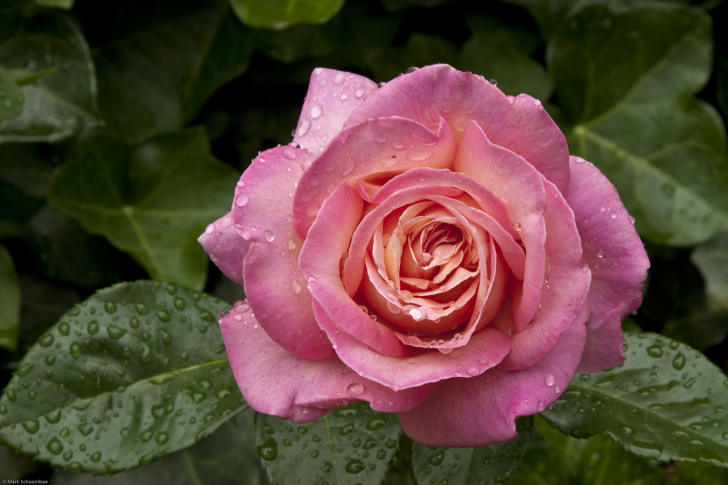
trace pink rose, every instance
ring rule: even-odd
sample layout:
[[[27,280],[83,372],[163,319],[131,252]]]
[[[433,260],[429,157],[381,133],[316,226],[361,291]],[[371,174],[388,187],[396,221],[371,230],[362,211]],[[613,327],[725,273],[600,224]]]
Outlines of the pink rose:
[[[481,77],[437,64],[401,76],[381,87],[358,75],[324,69],[314,70],[293,144],[260,153],[238,182],[230,213],[209,226],[199,241],[228,278],[245,285],[247,298],[219,321],[234,375],[247,402],[258,411],[302,422],[314,421],[333,408],[358,400],[369,401],[373,410],[398,413],[404,432],[420,443],[443,446],[479,446],[514,438],[516,417],[538,413],[559,397],[576,372],[597,372],[623,362],[621,320],[638,308],[649,262],[633,224],[612,184],[590,163],[569,155],[565,138],[539,101],[527,95],[507,96]]]

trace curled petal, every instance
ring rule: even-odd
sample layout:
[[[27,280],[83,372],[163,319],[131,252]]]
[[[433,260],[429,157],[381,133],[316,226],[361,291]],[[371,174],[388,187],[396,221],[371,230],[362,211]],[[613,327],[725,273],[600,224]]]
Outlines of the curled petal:
[[[494,368],[477,377],[466,379],[451,379],[444,383],[421,404],[411,411],[400,414],[400,422],[405,433],[413,439],[425,445],[462,447],[483,446],[512,439],[516,434],[515,417],[536,414],[555,401],[570,383],[583,350],[586,337],[585,322],[589,312],[587,308],[561,336],[556,346],[536,364],[525,369],[515,372]]]
[[[630,217],[623,205],[615,188],[603,174],[594,166],[577,157],[571,157],[571,183],[565,197],[574,212],[578,229],[581,236],[584,261],[591,270],[592,280],[588,298],[591,314],[587,324],[587,345],[579,368],[579,372],[596,372],[613,367],[623,362],[621,321],[640,306],[642,299],[641,292],[649,266],[649,261]]]
[[[377,89],[377,84],[365,77],[350,73],[317,67],[313,72],[310,79],[308,91],[297,126],[293,141],[294,143],[316,155],[322,153],[331,141],[341,130],[353,110],[357,108],[366,97]]]
[[[258,324],[246,302],[237,302],[232,311],[221,320],[220,327],[233,373],[247,403],[257,411],[290,419],[298,423],[314,421],[324,415],[328,410],[356,400],[368,401],[375,411],[399,412],[411,409],[425,399],[435,389],[436,383],[398,392],[359,376],[334,356],[318,361],[302,358],[285,350],[275,343]]]
[[[199,236],[198,241],[209,255],[211,259],[225,275],[233,281],[239,284],[243,284],[243,262],[249,248],[249,242],[243,239],[233,226],[231,213],[227,214],[208,226],[203,234]]]
[[[287,146],[268,150],[257,157],[243,175],[237,187],[232,212],[234,226],[243,238],[250,241],[250,248],[245,259],[243,271],[246,295],[259,321],[270,337],[285,349],[310,359],[323,359],[333,354],[331,344],[316,323],[311,307],[311,296],[306,287],[306,282],[298,267],[298,260],[303,242],[292,223],[292,198],[293,185],[301,176],[302,170],[300,162],[311,158],[306,151]]]

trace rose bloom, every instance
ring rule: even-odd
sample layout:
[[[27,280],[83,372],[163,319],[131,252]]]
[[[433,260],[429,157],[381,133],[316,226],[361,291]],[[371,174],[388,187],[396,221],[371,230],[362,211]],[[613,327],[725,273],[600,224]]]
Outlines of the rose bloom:
[[[199,240],[224,275],[245,286],[247,300],[239,302],[219,322],[234,376],[248,404],[258,411],[304,423],[318,419],[331,409],[358,400],[368,401],[373,410],[398,413],[403,430],[418,443],[441,446],[481,446],[514,438],[516,417],[539,413],[560,396],[576,372],[593,373],[623,363],[621,320],[638,308],[649,262],[640,240],[614,186],[593,164],[569,155],[565,138],[539,101],[527,95],[507,96],[480,76],[436,64],[405,74],[382,86],[355,74],[325,69],[314,70],[292,145],[268,149],[255,159],[236,185],[231,212],[209,226]]]

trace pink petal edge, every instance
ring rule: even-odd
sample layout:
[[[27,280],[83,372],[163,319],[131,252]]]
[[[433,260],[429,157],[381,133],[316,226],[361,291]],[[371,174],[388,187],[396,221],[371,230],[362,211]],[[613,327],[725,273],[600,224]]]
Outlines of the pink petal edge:
[[[198,237],[198,241],[211,259],[226,276],[233,281],[239,284],[243,284],[243,263],[249,249],[249,243],[243,239],[233,226],[233,220],[230,212],[213,223],[208,225],[204,233]]]

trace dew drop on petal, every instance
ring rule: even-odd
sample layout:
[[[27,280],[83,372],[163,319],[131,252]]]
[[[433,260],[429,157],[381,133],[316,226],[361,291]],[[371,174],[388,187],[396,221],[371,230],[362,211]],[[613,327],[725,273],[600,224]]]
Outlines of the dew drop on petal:
[[[316,104],[314,104],[310,111],[310,114],[313,119],[316,119],[320,117],[322,113],[322,109],[320,105]]]
[[[629,216],[629,220],[634,226],[635,222],[635,218],[633,216]]]
[[[549,373],[549,374],[546,375],[545,382],[548,387],[552,387],[554,385],[555,381],[555,379],[553,375]]]
[[[301,124],[298,128],[297,133],[298,136],[302,136],[306,134],[310,128],[311,124],[311,123],[308,119],[304,119]]]
[[[290,160],[294,160],[296,157],[296,153],[294,149],[292,147],[286,146],[281,151],[282,155]]]
[[[246,205],[248,201],[248,197],[247,194],[241,194],[236,198],[235,202],[238,207],[242,207]]]
[[[265,238],[267,242],[271,243],[275,238],[274,234],[269,230],[266,230],[264,234]]]
[[[210,234],[214,232],[214,226],[213,224],[209,224],[206,228],[205,232],[207,233],[205,234]]]
[[[297,294],[298,294],[301,292],[302,288],[301,284],[296,280],[292,280],[291,283],[292,288],[294,293]]]
[[[365,93],[365,89],[363,88],[357,88],[354,93],[356,98],[359,99],[363,98],[362,97]]]
[[[364,391],[364,388],[362,384],[358,383],[351,383],[347,388],[347,393],[351,396],[357,396],[361,395]]]
[[[610,215],[611,218],[614,219],[617,217],[617,214],[613,212]]]
[[[599,250],[598,250],[597,254],[597,258],[602,258],[604,254],[604,253],[601,249]]]
[[[293,250],[296,248],[296,244],[294,240],[293,239],[289,239],[287,243],[287,246],[289,250]]]

